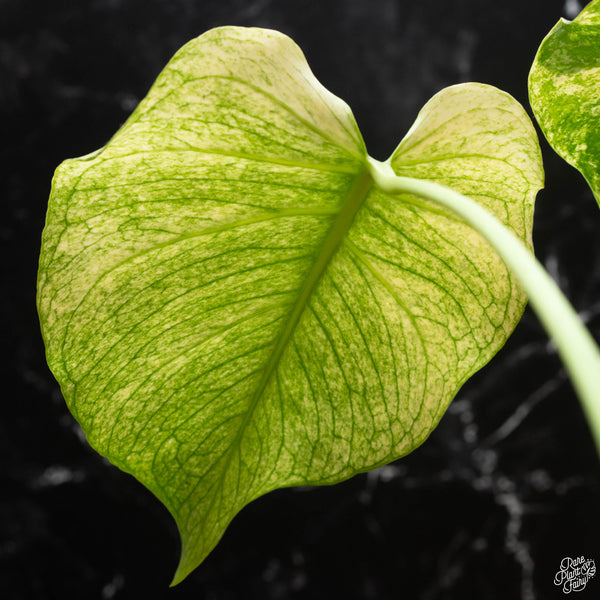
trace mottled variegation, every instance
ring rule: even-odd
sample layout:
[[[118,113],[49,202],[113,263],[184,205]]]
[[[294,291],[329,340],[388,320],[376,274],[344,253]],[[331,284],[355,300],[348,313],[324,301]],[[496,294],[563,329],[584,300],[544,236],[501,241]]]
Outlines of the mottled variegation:
[[[593,191],[596,199],[600,204],[600,0],[592,0],[574,21],[560,20],[540,45],[529,75],[529,95],[534,114],[545,136],[552,147],[559,155],[583,174]]]
[[[481,237],[450,213],[427,200],[385,194],[373,185],[362,138],[349,107],[318,84],[299,49],[290,39],[274,31],[228,27],[212,30],[183,47],[166,67],[144,101],[105,147],[91,155],[62,163],[54,178],[40,260],[38,302],[48,361],[91,445],[154,492],[176,519],[182,538],[182,558],[173,582],[179,582],[207,556],[237,512],[251,500],[277,487],[334,483],[407,454],[427,438],[461,385],[501,348],[522,314],[526,298],[510,273]],[[523,109],[509,96],[487,85],[466,84],[446,89],[430,101],[388,162],[398,174],[431,180],[454,188],[485,206],[530,246],[534,197],[544,178],[536,135]]]

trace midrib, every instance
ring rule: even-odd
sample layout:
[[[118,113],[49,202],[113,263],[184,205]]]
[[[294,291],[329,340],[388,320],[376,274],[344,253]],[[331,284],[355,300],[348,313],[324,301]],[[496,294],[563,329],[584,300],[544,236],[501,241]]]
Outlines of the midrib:
[[[253,395],[238,431],[225,456],[227,464],[223,470],[223,476],[229,465],[234,450],[238,446],[262,396],[278,365],[285,349],[305,309],[309,299],[339,246],[352,224],[355,216],[372,186],[373,181],[366,167],[358,173],[352,186],[324,242],[319,255],[305,281],[284,328],[279,335]]]

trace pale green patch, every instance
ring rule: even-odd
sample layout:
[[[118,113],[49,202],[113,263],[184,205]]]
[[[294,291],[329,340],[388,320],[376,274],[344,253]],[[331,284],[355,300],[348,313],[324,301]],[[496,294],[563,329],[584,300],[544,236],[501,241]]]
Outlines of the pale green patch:
[[[318,84],[298,47],[288,37],[272,31],[229,27],[212,30],[186,45],[169,63],[145,99],[106,147],[88,156],[61,164],[54,178],[40,260],[38,304],[49,364],[91,445],[154,492],[175,517],[182,537],[182,558],[173,582],[179,582],[210,553],[234,515],[253,499],[280,486],[335,483],[409,453],[427,438],[461,385],[501,348],[522,314],[526,298],[512,275],[480,235],[444,208],[418,196],[388,194],[376,188],[362,139],[349,107]],[[446,89],[431,100],[386,165],[401,175],[438,182],[463,193],[491,211],[530,247],[533,203],[544,178],[536,135],[523,109],[509,96],[487,85],[466,84]]]
[[[540,45],[529,75],[529,97],[535,116],[544,134],[555,151],[583,174],[593,191],[596,198],[600,204],[600,0],[592,0],[572,23],[561,19]]]

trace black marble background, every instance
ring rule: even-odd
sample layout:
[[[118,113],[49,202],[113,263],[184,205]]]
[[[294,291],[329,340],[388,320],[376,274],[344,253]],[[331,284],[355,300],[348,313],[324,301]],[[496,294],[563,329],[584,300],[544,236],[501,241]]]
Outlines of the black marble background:
[[[551,343],[530,310],[497,358],[465,386],[430,439],[413,454],[392,465],[334,487],[277,491],[251,504],[233,522],[217,549],[191,577],[172,591],[167,588],[177,562],[179,547],[175,527],[165,509],[141,486],[90,450],[63,402],[57,385],[46,366],[34,303],[37,256],[53,169],[65,158],[85,154],[104,144],[137,104],[171,55],[185,42],[214,26],[232,24],[272,27],[291,35],[304,51],[318,79],[351,105],[372,156],[384,160],[397,144],[426,100],[444,86],[469,80],[491,83],[509,92],[527,106],[526,75],[538,44],[560,16],[574,16],[576,0],[253,0],[54,0],[0,0],[0,239],[2,332],[0,446],[0,599],[194,599],[198,600],[357,599],[540,599],[564,597],[552,580],[564,555],[600,559],[600,472],[598,459],[580,407]],[[581,177],[543,145],[548,188],[539,194],[534,231],[537,255],[557,279],[598,340],[600,331],[600,211]],[[600,598],[600,575],[577,597]]]

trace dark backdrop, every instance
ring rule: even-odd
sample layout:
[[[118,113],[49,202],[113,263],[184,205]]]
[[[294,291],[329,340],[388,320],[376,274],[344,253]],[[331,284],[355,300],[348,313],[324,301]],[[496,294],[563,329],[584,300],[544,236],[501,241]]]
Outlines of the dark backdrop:
[[[600,559],[600,471],[592,441],[578,403],[554,349],[532,313],[527,311],[515,334],[491,364],[465,386],[430,439],[413,454],[388,467],[334,487],[278,491],[251,504],[234,521],[218,548],[190,578],[172,591],[167,588],[177,562],[179,546],[175,527],[165,509],[141,486],[90,450],[63,402],[57,384],[46,367],[34,303],[37,256],[53,169],[65,158],[85,154],[104,144],[129,114],[178,47],[211,27],[227,24],[263,26],[285,31],[302,47],[318,79],[352,106],[371,154],[382,160],[392,151],[426,100],[444,86],[469,80],[495,84],[527,105],[526,76],[538,44],[558,18],[578,9],[573,0],[285,0],[76,0],[0,0],[0,199],[2,358],[0,438],[0,598],[6,600],[143,598],[244,599],[542,599],[563,597],[552,580],[564,555]],[[534,232],[537,254],[568,295],[596,337],[600,337],[600,211],[581,177],[544,146],[548,188],[539,195]],[[600,597],[600,575],[579,597]]]

